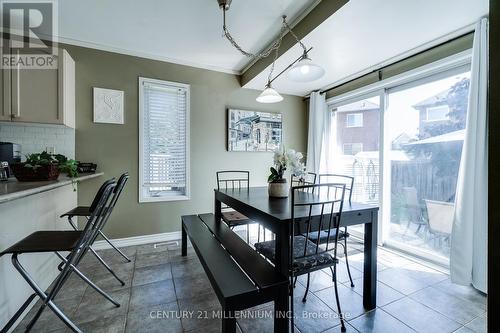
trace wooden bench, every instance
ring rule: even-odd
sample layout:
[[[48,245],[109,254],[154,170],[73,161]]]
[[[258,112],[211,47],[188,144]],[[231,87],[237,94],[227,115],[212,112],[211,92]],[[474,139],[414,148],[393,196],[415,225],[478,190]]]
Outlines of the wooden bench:
[[[182,256],[187,255],[187,236],[191,241],[194,249],[209,279],[222,307],[223,314],[222,323],[222,332],[236,332],[235,312],[268,302],[275,301],[281,297],[288,297],[288,279],[281,274],[270,264],[223,223],[216,223],[213,214],[194,215],[182,216]],[[275,326],[275,332],[279,329]]]

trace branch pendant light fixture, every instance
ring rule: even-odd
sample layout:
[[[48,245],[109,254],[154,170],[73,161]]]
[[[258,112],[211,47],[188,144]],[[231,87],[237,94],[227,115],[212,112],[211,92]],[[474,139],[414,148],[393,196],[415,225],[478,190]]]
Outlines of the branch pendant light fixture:
[[[223,13],[223,35],[238,51],[249,58],[258,59],[262,59],[268,57],[274,52],[274,56],[265,88],[260,95],[256,98],[257,102],[264,103],[274,103],[282,101],[283,97],[272,87],[272,82],[288,70],[288,78],[293,81],[300,82],[308,82],[316,80],[323,76],[325,71],[322,67],[312,62],[307,53],[313,48],[306,49],[306,47],[293,31],[287,22],[285,14],[282,17],[282,26],[280,30],[278,38],[273,41],[268,48],[261,52],[255,54],[244,50],[235,40],[230,33],[226,25],[226,12],[229,10],[232,0],[217,0],[220,8]],[[272,76],[277,58],[279,54],[279,49],[286,33],[289,33],[301,47],[303,50],[303,54],[288,66],[284,70],[274,77]]]

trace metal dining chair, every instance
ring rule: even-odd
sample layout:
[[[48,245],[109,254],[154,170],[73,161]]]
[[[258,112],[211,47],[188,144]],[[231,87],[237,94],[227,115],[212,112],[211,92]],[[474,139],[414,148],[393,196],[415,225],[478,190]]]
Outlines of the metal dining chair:
[[[26,332],[31,330],[46,307],[52,310],[58,318],[62,320],[73,332],[82,332],[53,301],[73,271],[83,280],[117,307],[121,305],[117,302],[96,285],[76,267],[89,249],[99,230],[106,219],[106,209],[109,205],[112,192],[116,185],[115,180],[109,180],[103,184],[98,192],[95,208],[89,218],[89,222],[82,231],[73,230],[69,231],[39,231],[31,234],[2,252],[0,256],[7,254],[12,254],[11,260],[15,268],[35,292],[28,298],[0,332],[7,332],[37,296],[44,302],[28,324]],[[48,292],[43,291],[39,285],[33,280],[28,272],[21,264],[19,260],[19,255],[34,253],[46,253],[53,252],[63,261],[62,269]],[[71,252],[65,258],[60,252]]]
[[[106,210],[106,218],[101,228],[97,232],[96,239],[99,235],[128,262],[132,261],[118,248],[114,245],[108,237],[104,234],[102,230],[114,209],[119,198],[129,178],[128,173],[123,173],[120,177],[113,192],[111,201],[109,206]],[[90,220],[89,218],[96,207],[99,196],[99,192],[94,198],[94,199],[90,206],[79,206],[61,215],[60,217],[67,217],[69,223],[73,228],[75,230],[79,230],[73,218],[76,217],[85,217],[88,224]],[[123,285],[125,285],[122,279],[119,278],[113,270],[93,248],[90,244],[89,249],[102,265]],[[60,264],[59,268],[61,268],[63,263]]]
[[[291,176],[291,185],[292,187],[296,186],[307,185],[312,185],[316,184],[317,176],[317,174],[312,172],[307,172],[304,178],[300,178],[294,175]]]
[[[345,191],[348,191],[348,195],[346,198],[350,204],[351,203],[353,187],[354,185],[354,177],[349,176],[345,175],[331,174],[319,174],[319,183],[341,183],[345,185]],[[344,227],[343,230],[339,230],[338,239],[344,242],[339,243],[343,248],[344,256],[351,287],[354,287],[353,279],[352,278],[348,259],[347,242],[348,237],[350,236],[347,230],[347,227]],[[318,241],[322,244],[327,242],[330,237],[336,237],[335,233],[324,231],[316,235],[315,233],[309,238],[314,242]]]
[[[218,190],[224,189],[225,190],[231,189],[236,190],[249,189],[249,171],[233,170],[235,171],[220,171],[216,172],[217,186]],[[246,226],[247,243],[249,243],[250,235],[249,226],[256,222],[228,206],[224,206],[222,209],[222,220],[232,229],[238,226]],[[260,225],[258,225],[258,240],[260,240],[260,234],[261,232]],[[265,231],[264,236],[265,238]]]
[[[337,253],[337,247],[339,239],[339,229],[344,200],[345,184],[330,184],[305,185],[292,187],[291,200],[291,231],[290,244],[289,261],[290,268],[289,275],[290,287],[294,282],[294,277],[307,274],[306,290],[301,302],[306,302],[307,295],[309,290],[310,278],[311,273],[328,267],[332,269],[336,301],[342,332],[346,330],[339,300],[337,283],[336,266],[338,262]],[[269,260],[275,264],[276,240],[255,243],[256,250]],[[318,236],[316,242],[311,241],[311,235],[318,235],[325,231],[328,236],[325,243],[320,243]],[[291,313],[294,313],[293,288],[290,288],[291,300]],[[291,319],[293,328],[294,315]],[[311,215],[314,211],[316,216]],[[305,217],[295,218],[304,215]]]

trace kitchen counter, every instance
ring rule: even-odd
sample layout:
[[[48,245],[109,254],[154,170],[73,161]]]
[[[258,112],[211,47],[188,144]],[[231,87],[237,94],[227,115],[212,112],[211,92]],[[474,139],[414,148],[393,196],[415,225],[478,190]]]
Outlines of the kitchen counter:
[[[79,177],[73,179],[63,175],[59,176],[58,180],[52,181],[21,182],[18,182],[15,178],[11,178],[7,181],[0,181],[0,204],[29,196],[54,189],[67,185],[71,185],[73,181],[82,181],[102,176],[102,172],[97,173],[87,174],[83,173],[79,175]]]

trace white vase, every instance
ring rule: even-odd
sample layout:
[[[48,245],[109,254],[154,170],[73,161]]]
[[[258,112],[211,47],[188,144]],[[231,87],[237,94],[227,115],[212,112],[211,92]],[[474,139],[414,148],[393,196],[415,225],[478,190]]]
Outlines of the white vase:
[[[289,193],[289,187],[287,183],[286,179],[282,179],[276,182],[272,182],[268,184],[268,191],[269,197],[281,198],[285,198],[288,197]]]

